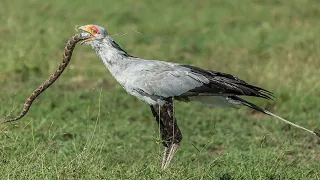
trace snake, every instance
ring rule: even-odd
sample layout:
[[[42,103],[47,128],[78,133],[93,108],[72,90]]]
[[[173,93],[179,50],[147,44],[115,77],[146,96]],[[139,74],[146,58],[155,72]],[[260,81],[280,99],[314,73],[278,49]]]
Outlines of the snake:
[[[66,44],[64,50],[63,55],[61,61],[59,65],[56,69],[50,76],[47,80],[46,80],[37,88],[29,95],[24,104],[23,108],[18,116],[13,118],[7,119],[6,119],[2,122],[1,123],[16,121],[24,117],[28,112],[32,104],[38,96],[42,93],[54,83],[60,76],[66,68],[68,65],[71,59],[73,52],[74,49],[77,43],[81,41],[87,40],[91,36],[87,33],[78,33],[80,34],[76,34],[69,39]]]

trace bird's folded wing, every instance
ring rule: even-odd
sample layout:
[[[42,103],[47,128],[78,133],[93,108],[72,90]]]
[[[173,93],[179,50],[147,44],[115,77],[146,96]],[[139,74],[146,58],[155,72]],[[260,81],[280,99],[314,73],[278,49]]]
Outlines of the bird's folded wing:
[[[176,64],[154,61],[153,63],[141,65],[136,65],[134,70],[130,70],[131,77],[130,85],[134,90],[145,93],[149,95],[155,96],[168,97],[178,96],[189,91],[190,90],[201,86],[206,83],[209,83],[209,80],[205,77],[203,75],[192,72],[190,69],[182,67]]]
[[[145,61],[142,63],[137,63],[131,73],[131,87],[140,92],[143,92],[149,95],[165,97],[182,96],[186,97],[189,96],[206,95],[213,96],[218,95],[222,96],[237,95],[253,96],[271,99],[272,93],[261,88],[251,85],[232,75],[214,71],[204,70],[200,68],[159,61]]]

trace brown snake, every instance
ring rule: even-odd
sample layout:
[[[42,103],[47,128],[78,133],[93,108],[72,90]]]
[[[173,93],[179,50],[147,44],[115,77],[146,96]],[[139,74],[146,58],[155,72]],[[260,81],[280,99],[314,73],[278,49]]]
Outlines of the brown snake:
[[[15,121],[20,119],[26,115],[35,99],[43,92],[55,82],[63,72],[69,63],[71,59],[73,51],[77,43],[87,39],[91,36],[86,33],[80,33],[82,34],[77,34],[70,38],[67,43],[64,49],[64,53],[63,54],[62,59],[58,67],[51,76],[36,89],[32,92],[26,100],[24,104],[24,106],[21,112],[20,111],[20,115],[14,118],[4,120],[2,123]]]

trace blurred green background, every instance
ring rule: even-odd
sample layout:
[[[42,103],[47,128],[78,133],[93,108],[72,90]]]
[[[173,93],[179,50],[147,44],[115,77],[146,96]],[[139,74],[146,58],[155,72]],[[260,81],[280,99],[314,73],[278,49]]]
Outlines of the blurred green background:
[[[281,116],[310,129],[320,130],[320,91],[319,70],[320,40],[318,36],[320,29],[320,0],[250,0],[148,1],[118,1],[106,0],[83,1],[0,0],[0,114],[4,117],[11,112],[10,117],[18,114],[27,96],[54,71],[59,63],[65,43],[75,32],[75,25],[96,24],[104,26],[117,42],[132,55],[147,59],[157,59],[192,65],[233,74],[248,82],[262,87],[274,92],[277,98],[274,102],[250,98],[253,102]],[[93,51],[88,46],[77,46],[70,64],[59,80],[36,100],[26,117],[17,122],[0,125],[0,179],[263,179],[320,179],[320,143],[319,139],[303,131],[286,125],[276,120],[246,108],[239,109],[213,109],[193,104],[176,103],[176,115],[184,137],[182,144],[167,172],[160,169],[162,150],[157,126],[148,106],[127,94],[106,69]]]

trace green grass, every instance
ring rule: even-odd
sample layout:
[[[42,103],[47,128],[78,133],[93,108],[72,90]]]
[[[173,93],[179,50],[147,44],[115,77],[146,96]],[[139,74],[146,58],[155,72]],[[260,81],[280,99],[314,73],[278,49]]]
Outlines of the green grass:
[[[0,4],[0,116],[6,116],[13,108],[12,117],[18,114],[27,96],[54,71],[60,60],[65,42],[75,33],[74,26],[93,23],[106,27],[121,46],[131,54],[148,59],[160,59],[212,69],[234,74],[250,83],[263,87],[274,92],[277,98],[275,102],[252,98],[253,102],[305,127],[320,131],[320,70],[320,43],[319,34],[320,2],[316,0],[241,0],[208,0],[189,2],[180,0],[172,1],[167,0],[155,2],[147,1],[71,1],[59,0],[48,2],[38,0],[22,1],[2,0]],[[17,122],[0,125],[0,179],[225,179],[320,179],[320,139],[307,133],[245,108],[239,109],[212,109],[193,104],[176,103],[176,115],[184,137],[181,146],[168,170],[163,171],[159,168],[162,152],[157,125],[147,105],[128,95],[112,77],[92,50],[85,46],[78,46],[68,68],[58,81],[36,100],[27,116]]]

